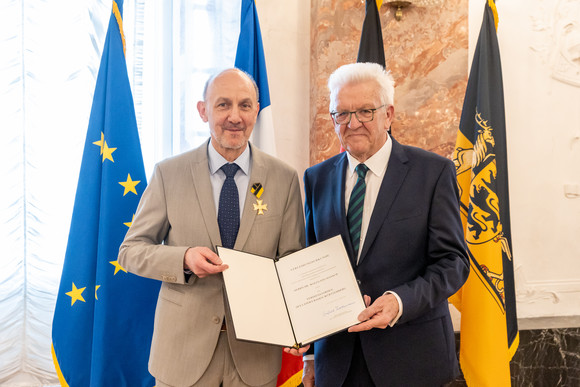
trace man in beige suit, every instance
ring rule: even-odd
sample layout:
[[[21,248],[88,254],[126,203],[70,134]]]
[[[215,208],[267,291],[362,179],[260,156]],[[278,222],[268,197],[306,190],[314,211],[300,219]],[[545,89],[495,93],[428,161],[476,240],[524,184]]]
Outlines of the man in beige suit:
[[[214,252],[217,245],[227,245],[223,240],[232,239],[221,233],[225,222],[233,222],[236,234],[232,240],[233,248],[268,257],[283,256],[304,247],[304,220],[297,172],[286,164],[262,152],[248,142],[259,111],[257,85],[247,74],[237,69],[228,69],[209,79],[204,90],[204,100],[197,105],[202,120],[209,123],[211,139],[198,148],[159,163],[141,200],[131,227],[120,249],[119,262],[127,270],[138,275],[163,281],[157,304],[149,367],[157,386],[275,386],[281,363],[281,348],[236,340],[232,327],[231,317],[225,297],[222,272],[228,268]],[[224,221],[220,212],[234,201],[230,198],[220,200],[227,178],[223,165],[237,164],[233,177],[239,205],[235,216],[227,215]]]

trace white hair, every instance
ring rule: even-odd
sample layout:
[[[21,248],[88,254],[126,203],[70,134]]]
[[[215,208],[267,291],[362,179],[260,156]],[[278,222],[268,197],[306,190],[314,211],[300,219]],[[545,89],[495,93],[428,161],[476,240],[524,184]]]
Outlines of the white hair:
[[[329,109],[332,113],[336,107],[336,100],[338,93],[343,86],[352,83],[359,83],[367,81],[376,81],[380,98],[382,104],[390,105],[394,105],[394,81],[390,71],[386,71],[381,65],[374,63],[354,63],[344,65],[335,70],[330,76],[328,82],[328,86],[330,93],[330,104]]]

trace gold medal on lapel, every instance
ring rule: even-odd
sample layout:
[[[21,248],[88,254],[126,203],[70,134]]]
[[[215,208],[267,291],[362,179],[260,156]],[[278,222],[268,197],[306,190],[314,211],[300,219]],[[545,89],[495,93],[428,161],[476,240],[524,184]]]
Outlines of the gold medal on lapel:
[[[257,210],[258,215],[264,215],[264,210],[268,210],[267,205],[268,204],[263,204],[263,201],[258,199],[257,198],[257,203],[253,204],[254,208],[254,210]]]
[[[253,203],[254,210],[256,210],[258,215],[264,215],[264,210],[268,210],[267,206],[268,205],[263,203],[263,200],[259,200],[264,191],[264,189],[261,183],[254,183],[251,188],[251,192],[256,196],[257,200],[257,201],[254,205]]]

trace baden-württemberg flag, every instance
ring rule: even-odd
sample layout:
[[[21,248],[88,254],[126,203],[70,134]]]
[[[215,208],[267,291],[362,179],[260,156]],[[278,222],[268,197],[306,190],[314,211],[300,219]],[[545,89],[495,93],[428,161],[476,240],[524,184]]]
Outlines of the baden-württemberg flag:
[[[464,102],[454,157],[461,197],[461,212],[471,265],[471,271],[467,282],[451,300],[461,313],[460,352],[460,364],[468,385],[479,386],[509,386],[511,382],[509,363],[517,348],[519,339],[517,324],[510,222],[505,118],[501,66],[497,36],[497,11],[493,0],[488,0],[485,6],[483,22],[475,51]]]
[[[159,287],[158,283],[128,273],[117,261],[118,250],[128,228],[146,183],[132,96],[128,78],[124,53],[124,39],[122,31],[122,0],[114,2],[98,75],[80,172],[64,264],[52,327],[53,357],[61,385],[74,387],[99,386],[154,386],[154,380],[147,368],[153,325],[154,310]]]
[[[385,67],[385,58],[380,17],[378,11],[382,4],[382,0],[366,0],[365,18],[363,24],[357,58],[357,62],[368,62],[377,63]]]
[[[254,128],[252,141],[262,150],[276,157],[275,133],[274,130],[269,91],[265,59],[262,40],[257,11],[254,0],[242,0],[241,7],[241,25],[235,61],[235,67],[240,69],[251,75],[257,83],[259,90],[259,96],[260,110],[258,118]]]

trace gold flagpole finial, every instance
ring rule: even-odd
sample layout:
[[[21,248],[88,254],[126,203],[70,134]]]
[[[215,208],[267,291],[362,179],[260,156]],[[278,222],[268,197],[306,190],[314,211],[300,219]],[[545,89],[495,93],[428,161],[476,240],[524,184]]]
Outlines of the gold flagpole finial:
[[[498,14],[496,6],[494,0],[488,0],[488,4],[490,7],[493,13],[494,19],[495,29],[497,33],[498,25]]]
[[[122,41],[123,45],[123,52],[125,56],[126,47],[126,44],[124,35],[123,30],[123,25],[122,16],[119,9],[118,5],[116,1],[113,1],[113,14],[114,14],[118,24]]]

